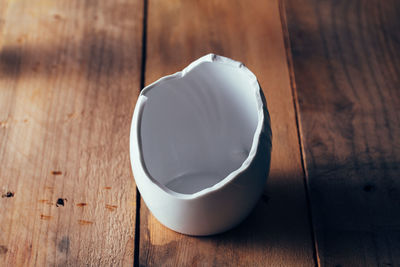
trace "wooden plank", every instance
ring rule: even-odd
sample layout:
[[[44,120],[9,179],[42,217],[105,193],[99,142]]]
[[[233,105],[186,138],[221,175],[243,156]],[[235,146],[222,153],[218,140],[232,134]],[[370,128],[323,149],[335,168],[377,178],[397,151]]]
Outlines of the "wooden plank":
[[[301,131],[303,138],[313,216],[315,224],[319,258],[320,266],[400,266],[400,110],[400,79],[400,42],[400,3],[396,1],[314,1],[310,0],[294,1],[287,0],[287,12],[299,106],[301,117]]]
[[[131,174],[129,160],[129,133],[131,116],[140,86],[143,4],[139,1],[58,1],[44,0],[36,1],[20,0],[6,1],[1,2],[0,21],[0,190],[4,197],[0,198],[0,266],[52,266],[57,265],[87,266],[133,265],[135,212],[135,185]]]
[[[151,214],[144,203],[141,204],[139,262],[141,266],[275,266],[314,266],[313,250],[307,214],[298,136],[282,31],[278,1],[165,1],[155,0],[149,2],[146,77],[146,84],[150,83],[162,76],[180,70],[192,61],[203,55],[212,52],[244,62],[258,77],[267,99],[272,120],[273,138],[273,148],[271,174],[266,187],[264,196],[248,219],[236,229],[220,235],[200,238],[186,236],[174,232],[161,225]]]

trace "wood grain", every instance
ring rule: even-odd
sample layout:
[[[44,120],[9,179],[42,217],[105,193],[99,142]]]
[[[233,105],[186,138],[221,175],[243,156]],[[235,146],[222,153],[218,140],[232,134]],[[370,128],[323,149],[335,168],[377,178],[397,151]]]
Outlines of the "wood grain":
[[[145,266],[314,266],[313,251],[303,181],[303,174],[293,101],[281,24],[278,1],[167,1],[151,0],[148,9],[146,85],[164,75],[174,73],[199,57],[211,52],[229,57],[244,62],[258,77],[267,99],[272,120],[273,146],[271,173],[262,199],[248,219],[236,229],[220,235],[200,238],[185,236],[174,232],[161,225],[151,214],[142,201],[140,212],[140,232],[139,265]]]
[[[293,60],[295,79],[298,91],[298,104],[301,117],[301,130],[306,162],[319,259],[320,266],[400,266],[400,260],[400,78],[400,1],[321,1],[307,0],[295,1],[287,0],[286,5]]]
[[[54,1],[2,0],[0,4],[0,192],[4,197],[0,198],[0,266],[88,266],[133,265],[135,212],[135,185],[132,178],[129,161],[129,132],[131,116],[140,86],[143,4],[139,1]]]

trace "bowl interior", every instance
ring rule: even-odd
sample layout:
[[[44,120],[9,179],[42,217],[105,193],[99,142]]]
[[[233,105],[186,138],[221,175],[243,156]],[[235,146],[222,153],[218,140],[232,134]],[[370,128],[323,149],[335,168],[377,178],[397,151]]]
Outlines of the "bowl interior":
[[[239,168],[247,157],[251,148],[256,128],[259,120],[258,116],[257,92],[246,73],[239,68],[217,62],[203,62],[189,71],[184,76],[160,81],[143,93],[148,98],[143,109],[140,125],[140,132],[141,150],[143,161],[148,172],[151,177],[174,192],[185,194],[192,194],[214,185],[222,180],[232,172]]]

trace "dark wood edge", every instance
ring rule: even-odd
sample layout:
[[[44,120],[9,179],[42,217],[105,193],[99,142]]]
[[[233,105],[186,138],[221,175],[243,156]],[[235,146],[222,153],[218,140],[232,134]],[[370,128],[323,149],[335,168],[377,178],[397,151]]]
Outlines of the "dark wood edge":
[[[143,0],[143,11],[142,34],[142,52],[141,50],[142,57],[141,62],[140,85],[140,91],[145,87],[145,73],[146,69],[147,49],[147,33],[148,11],[148,0]],[[133,267],[140,267],[139,260],[140,256],[139,252],[140,246],[140,226],[141,220],[140,216],[141,216],[140,210],[141,206],[141,195],[136,185],[136,214],[135,221],[134,252],[134,262]]]
[[[285,49],[290,82],[292,93],[296,124],[298,139],[300,150],[300,154],[303,173],[303,182],[305,190],[306,199],[307,205],[308,218],[310,227],[310,231],[313,245],[313,257],[315,266],[321,266],[320,258],[318,251],[318,245],[316,241],[315,222],[314,224],[312,213],[311,199],[310,198],[309,178],[307,169],[306,156],[304,149],[303,138],[301,126],[301,117],[299,109],[297,90],[292,56],[291,49],[290,37],[287,24],[285,5],[284,0],[279,0],[279,12],[281,23],[284,42]]]

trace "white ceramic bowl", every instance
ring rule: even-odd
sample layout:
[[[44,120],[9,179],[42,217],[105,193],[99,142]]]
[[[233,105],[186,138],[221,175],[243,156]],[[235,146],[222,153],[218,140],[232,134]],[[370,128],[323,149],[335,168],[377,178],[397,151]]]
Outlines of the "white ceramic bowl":
[[[142,90],[136,105],[131,126],[130,145],[131,164],[136,183],[144,201],[152,213],[162,224],[175,231],[190,235],[210,235],[225,231],[239,224],[251,211],[261,195],[269,171],[271,147],[271,135],[270,122],[265,100],[255,75],[241,63],[221,56],[209,54],[193,62],[182,71],[162,78]]]

